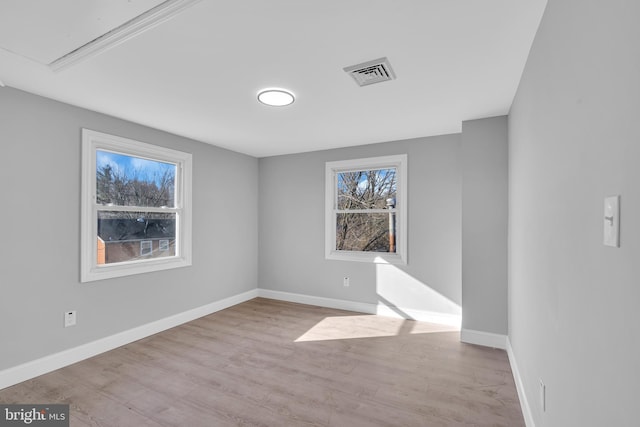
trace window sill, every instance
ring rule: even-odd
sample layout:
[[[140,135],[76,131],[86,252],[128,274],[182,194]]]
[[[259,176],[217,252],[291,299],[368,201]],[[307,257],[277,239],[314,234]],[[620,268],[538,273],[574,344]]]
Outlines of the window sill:
[[[391,264],[406,265],[407,263],[405,258],[400,254],[396,254],[376,252],[334,251],[327,253],[325,258],[328,260],[349,261],[363,262],[379,264]]]
[[[92,268],[88,271],[82,274],[81,282],[88,282],[132,275],[166,270],[170,269],[190,266],[191,262],[182,257],[173,257],[168,259],[158,259],[142,262],[133,262],[129,263],[125,262],[111,265],[97,266]]]

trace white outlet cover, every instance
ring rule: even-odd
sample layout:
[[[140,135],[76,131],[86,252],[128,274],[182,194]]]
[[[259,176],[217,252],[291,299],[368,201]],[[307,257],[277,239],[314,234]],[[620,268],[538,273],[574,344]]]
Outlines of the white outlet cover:
[[[617,195],[604,198],[604,219],[603,217],[604,232],[603,241],[604,245],[614,247],[619,247],[619,234],[620,212],[619,208],[620,204],[620,196]]]
[[[76,325],[76,311],[67,311],[69,312],[65,312],[64,319],[64,327],[68,327]]]

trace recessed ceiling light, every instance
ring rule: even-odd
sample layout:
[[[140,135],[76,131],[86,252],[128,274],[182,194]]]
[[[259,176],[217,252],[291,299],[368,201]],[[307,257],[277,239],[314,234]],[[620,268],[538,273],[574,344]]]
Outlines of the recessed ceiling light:
[[[285,106],[289,105],[293,103],[295,99],[294,95],[290,92],[286,90],[282,89],[266,89],[259,92],[257,97],[260,102],[266,105],[273,106]]]

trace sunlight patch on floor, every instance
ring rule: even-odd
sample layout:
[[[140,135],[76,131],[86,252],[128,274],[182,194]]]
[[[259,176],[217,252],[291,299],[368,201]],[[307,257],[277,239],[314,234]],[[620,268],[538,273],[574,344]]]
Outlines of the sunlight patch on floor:
[[[301,342],[380,337],[388,337],[402,335],[458,331],[459,329],[454,326],[440,325],[429,323],[403,319],[372,315],[356,315],[352,316],[340,316],[326,317],[294,341]]]

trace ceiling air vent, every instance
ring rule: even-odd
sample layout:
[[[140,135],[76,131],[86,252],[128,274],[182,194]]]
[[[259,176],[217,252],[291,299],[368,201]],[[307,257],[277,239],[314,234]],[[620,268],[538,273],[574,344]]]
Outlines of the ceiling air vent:
[[[383,56],[383,58],[378,59],[355,65],[344,68],[344,71],[351,75],[359,86],[364,86],[377,83],[395,79],[395,75],[387,58]]]

